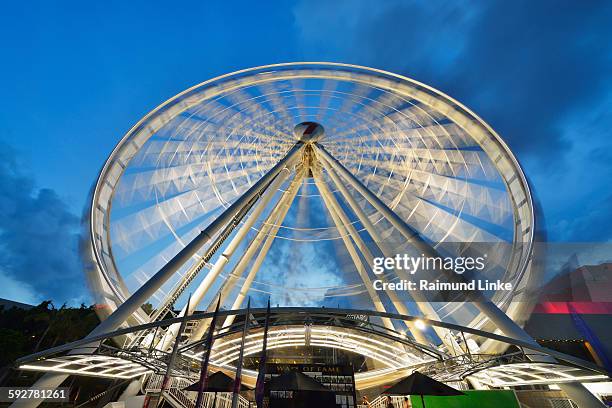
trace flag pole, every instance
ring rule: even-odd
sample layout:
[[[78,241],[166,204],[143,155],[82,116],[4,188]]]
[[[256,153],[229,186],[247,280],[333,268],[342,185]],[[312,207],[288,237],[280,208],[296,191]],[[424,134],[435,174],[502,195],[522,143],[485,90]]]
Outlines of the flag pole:
[[[176,335],[174,345],[168,361],[166,372],[164,376],[163,381],[161,386],[159,398],[157,402],[156,407],[160,407],[163,400],[163,393],[168,387],[171,380],[171,371],[175,363],[176,357],[178,353],[178,349],[181,335],[184,331],[189,315],[188,313],[185,313],[182,320],[178,331]],[[188,311],[191,299],[191,295],[190,293],[187,303],[187,309]]]
[[[235,378],[234,383],[231,408],[237,408],[238,404],[238,398],[241,386],[241,374],[242,370],[244,353],[245,339],[248,329],[248,325],[250,313],[250,298],[249,296],[243,327],[242,337],[241,341],[239,357],[237,365]]]
[[[257,408],[263,408],[264,390],[266,369],[267,351],[267,341],[269,325],[270,315],[270,297],[268,300],[267,306],[265,323],[263,341],[259,364],[259,370],[256,385],[255,396],[256,404]]]
[[[214,331],[216,330],[217,318],[220,306],[221,294],[219,294],[218,301],[209,327],[205,345],[206,349],[202,357],[197,399],[196,398],[195,408],[200,408],[202,404],[204,390],[207,388],[208,378],[207,374],[208,370],[209,361],[214,340]],[[216,391],[215,393],[215,401],[216,399]]]

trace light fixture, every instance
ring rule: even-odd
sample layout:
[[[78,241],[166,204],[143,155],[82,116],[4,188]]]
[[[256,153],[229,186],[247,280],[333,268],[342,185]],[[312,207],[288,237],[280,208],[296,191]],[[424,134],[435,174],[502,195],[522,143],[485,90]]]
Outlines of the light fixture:
[[[415,326],[417,329],[422,331],[426,329],[426,325],[425,322],[419,319],[418,319],[414,321]]]

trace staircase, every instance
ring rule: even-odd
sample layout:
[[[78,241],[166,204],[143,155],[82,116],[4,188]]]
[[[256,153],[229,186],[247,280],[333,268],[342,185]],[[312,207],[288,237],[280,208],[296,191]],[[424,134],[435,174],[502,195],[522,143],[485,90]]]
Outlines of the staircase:
[[[163,396],[166,401],[175,408],[194,408],[197,396],[196,392],[183,391],[184,388],[192,384],[195,381],[177,377],[171,379],[169,387],[164,392]],[[159,375],[152,375],[149,380],[145,388],[147,393],[158,394],[161,389],[161,384],[163,380],[163,376]],[[225,393],[216,393],[216,399],[215,408],[231,408],[232,398],[232,392]],[[202,408],[213,408],[213,403],[215,399],[215,393],[206,392],[204,395]],[[238,397],[238,408],[250,408],[250,402],[240,394]]]
[[[372,408],[386,408],[387,395],[380,395],[370,402],[369,407]],[[391,396],[391,400],[394,407],[399,408],[403,407],[404,396]],[[359,404],[358,407],[365,407],[367,406]],[[409,400],[409,404],[411,404],[410,399]]]

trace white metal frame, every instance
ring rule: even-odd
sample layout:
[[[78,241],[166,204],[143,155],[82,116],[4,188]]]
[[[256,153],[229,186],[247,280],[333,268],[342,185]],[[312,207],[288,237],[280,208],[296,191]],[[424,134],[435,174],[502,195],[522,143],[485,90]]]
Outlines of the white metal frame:
[[[279,188],[292,172],[296,174],[289,190],[281,198],[270,215],[274,223],[264,226],[233,272],[226,292],[235,284],[258,248],[260,252],[233,303],[233,308],[239,308],[284,218],[294,198],[301,179],[310,172],[365,286],[370,288],[367,268],[360,260],[360,255],[370,262],[373,256],[321,177],[324,169],[373,239],[382,244],[371,222],[344,186],[349,184],[414,246],[424,253],[437,256],[436,250],[335,157],[316,141],[298,142],[288,148],[288,152],[232,203],[209,225],[130,296],[122,286],[111,255],[109,229],[109,211],[115,188],[129,162],[148,139],[173,118],[190,108],[217,95],[282,78],[328,78],[365,84],[389,90],[408,99],[413,98],[438,111],[469,133],[494,163],[505,183],[514,206],[516,242],[522,244],[512,266],[521,276],[528,269],[534,232],[534,213],[528,185],[518,163],[502,140],[491,128],[466,108],[444,94],[410,79],[378,70],[341,64],[304,63],[275,65],[247,70],[214,79],[190,89],[165,103],[145,117],[124,137],[104,166],[93,193],[93,203],[89,218],[91,238],[89,249],[94,276],[108,289],[111,314],[86,337],[91,338],[117,329],[121,325],[147,322],[139,307],[154,295],[163,284],[198,253],[202,247],[231,222],[238,222],[237,215],[256,199],[257,203],[194,293],[191,311],[183,308],[179,316],[190,315],[208,291],[249,231],[264,211]],[[329,331],[316,328],[311,333],[311,344],[354,351],[381,362],[390,370],[403,370],[416,362],[412,358],[397,359],[407,351],[401,347],[347,332]],[[511,299],[502,297],[494,302],[484,299],[474,303],[486,318],[508,336],[538,348],[537,344],[499,308],[507,308]],[[69,374],[90,373],[89,369],[68,370],[69,361],[58,360],[37,383],[37,387],[57,387]],[[574,377],[569,374],[559,374],[565,381],[560,385],[582,408],[601,406],[600,402],[579,384],[571,382]],[[268,341],[268,348],[282,347],[305,344],[303,332],[286,329]],[[235,358],[237,346],[230,340],[216,345],[215,363],[225,367]],[[377,293],[367,291],[386,328],[395,329]],[[445,327],[435,326],[435,331],[448,350],[461,350],[457,342]],[[413,297],[424,317],[438,321],[438,314],[425,299],[414,293]],[[117,361],[90,356],[81,358],[76,364],[93,363],[103,377],[105,364],[112,365]],[[174,323],[155,347],[163,352],[176,337],[178,323]],[[425,343],[428,339],[408,320],[409,330],[418,342]],[[93,342],[72,351],[66,358],[91,353]],[[254,339],[246,343],[245,354],[254,353],[261,348],[260,340]],[[393,305],[400,314],[407,314],[407,309],[393,294],[389,293]],[[122,379],[129,373],[143,374],[147,370],[127,364]],[[207,326],[201,323],[192,334],[192,339],[199,339]],[[554,365],[555,359],[542,354],[536,362]],[[39,401],[31,400],[12,405],[35,407]],[[234,314],[225,320],[225,326],[231,325]],[[493,367],[486,375],[499,374]],[[21,368],[34,369],[29,363]],[[483,325],[483,318],[473,324]],[[514,365],[510,372],[522,368]],[[389,249],[380,248],[386,255]],[[482,374],[478,381],[484,382]]]

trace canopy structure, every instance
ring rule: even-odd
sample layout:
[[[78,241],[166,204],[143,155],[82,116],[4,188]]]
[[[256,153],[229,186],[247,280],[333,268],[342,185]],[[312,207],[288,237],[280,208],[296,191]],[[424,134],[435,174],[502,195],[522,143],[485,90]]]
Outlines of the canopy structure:
[[[19,362],[24,369],[44,369],[58,374],[45,376],[37,386],[57,387],[67,374],[96,375],[120,358],[137,364],[154,377],[166,372],[183,381],[193,381],[216,300],[220,296],[223,312],[211,358],[213,367],[232,371],[241,346],[235,319],[249,320],[244,355],[253,355],[262,349],[261,308],[246,316],[245,302],[261,306],[269,299],[277,305],[268,343],[269,349],[314,346],[337,349],[367,357],[370,364],[355,376],[361,389],[406,376],[417,368],[446,381],[478,380],[480,384],[526,384],[546,378],[549,383],[560,383],[582,407],[598,407],[596,399],[575,381],[583,378],[606,379],[608,374],[584,362],[542,348],[521,329],[519,322],[531,311],[531,289],[539,277],[534,258],[535,213],[527,180],[507,145],[485,122],[460,103],[434,89],[406,77],[366,67],[331,63],[290,63],[248,69],[209,80],[171,98],[140,120],[121,140],[104,165],[92,193],[82,248],[89,281],[94,291],[102,323],[82,341],[31,356]],[[508,283],[511,289],[489,288],[473,291],[468,299],[458,290],[431,297],[419,291],[393,290],[390,284],[410,280],[411,272],[399,266],[383,267],[379,260],[403,255],[423,259],[478,257],[486,262],[486,279]],[[456,264],[446,272],[435,269],[422,276],[434,282],[439,277],[462,283],[467,279]],[[108,361],[85,360],[90,368],[73,367],[67,362],[75,356],[101,355]],[[170,348],[179,341],[178,361],[168,356]],[[532,366],[547,374],[529,376]],[[512,360],[513,370],[497,370]],[[245,379],[255,379],[255,373],[244,370]],[[128,365],[122,375],[135,372]]]
[[[381,325],[356,323],[347,313],[358,312],[362,316],[376,317],[379,312],[335,309],[301,308],[272,308],[271,323],[268,338],[268,349],[272,350],[300,346],[317,346],[352,352],[367,356],[380,363],[376,368],[363,370],[354,374],[358,389],[386,384],[404,378],[416,369],[439,381],[455,384],[472,378],[487,386],[498,387],[609,380],[609,374],[601,367],[574,357],[525,342],[471,328],[426,319],[427,326],[444,328],[457,338],[470,337],[480,343],[488,341],[503,345],[502,349],[512,346],[517,352],[498,354],[480,352],[463,343],[450,355],[433,346],[416,342],[401,331],[391,331]],[[52,371],[78,375],[101,376],[119,367],[123,370],[113,371],[116,378],[134,378],[144,373],[161,375],[165,372],[169,354],[160,350],[143,350],[142,346],[129,349],[116,347],[113,340],[129,334],[143,338],[139,333],[148,333],[152,328],[168,326],[180,319],[175,318],[123,329],[41,352],[18,361],[20,368],[28,370]],[[211,367],[230,373],[234,371],[241,339],[242,322],[235,322],[216,333],[211,358]],[[193,381],[199,378],[199,362],[206,349],[203,340],[188,340],[181,346],[173,375]],[[251,326],[245,342],[245,356],[258,356],[262,346],[265,309],[254,309],[251,314]],[[80,349],[84,354],[83,345],[93,341],[102,343],[94,355],[86,354],[78,355],[70,354],[70,350]],[[258,373],[252,370],[243,370],[246,384],[254,385]],[[213,313],[197,313],[189,317],[190,322],[208,321]],[[387,314],[398,326],[416,318]],[[236,316],[243,321],[245,310],[219,312],[221,317]],[[546,358],[554,358],[554,362],[547,362]]]

